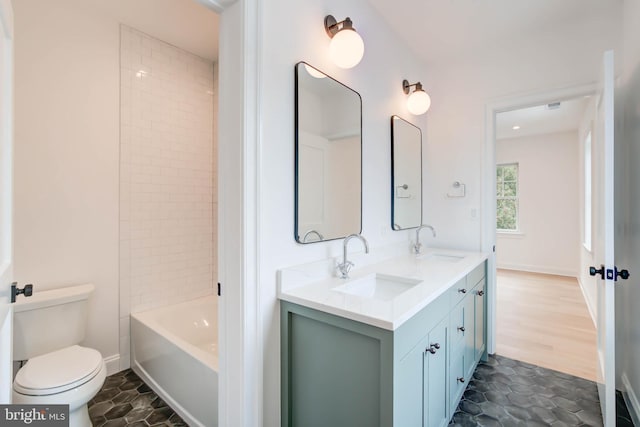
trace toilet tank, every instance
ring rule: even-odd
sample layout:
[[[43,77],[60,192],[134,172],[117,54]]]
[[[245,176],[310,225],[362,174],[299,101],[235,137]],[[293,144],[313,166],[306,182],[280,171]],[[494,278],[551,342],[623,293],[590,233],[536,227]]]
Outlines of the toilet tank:
[[[34,287],[33,297],[21,298],[14,304],[13,360],[27,360],[33,357],[80,343],[84,339],[88,308],[88,299],[94,288],[93,283],[43,291],[41,291]]]

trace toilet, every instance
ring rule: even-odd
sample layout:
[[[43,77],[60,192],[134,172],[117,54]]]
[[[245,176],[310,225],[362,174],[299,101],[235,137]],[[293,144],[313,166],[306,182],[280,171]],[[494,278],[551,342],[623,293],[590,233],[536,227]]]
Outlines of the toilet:
[[[87,404],[100,390],[106,378],[106,367],[101,354],[97,350],[77,345],[84,340],[89,297],[94,289],[93,283],[65,288],[43,291],[34,291],[32,297],[19,299],[14,305],[14,328],[13,351],[15,361],[27,361],[18,371],[14,379],[12,396],[14,404],[69,404],[69,427],[91,427]]]

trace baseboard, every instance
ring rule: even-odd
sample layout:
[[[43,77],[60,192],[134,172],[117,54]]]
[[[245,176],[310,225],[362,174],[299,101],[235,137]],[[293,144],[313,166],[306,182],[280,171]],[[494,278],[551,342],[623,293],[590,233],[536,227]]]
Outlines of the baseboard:
[[[107,370],[107,375],[109,376],[121,371],[120,366],[120,356],[121,355],[118,354],[110,356],[104,358],[104,360]]]
[[[578,277],[579,286],[582,293],[591,318],[593,322],[594,326],[597,330],[597,323],[594,308],[587,294],[585,286],[581,277]]]
[[[529,265],[519,264],[497,264],[497,269],[513,270],[529,272],[536,273],[556,275],[573,277],[577,277],[577,272],[573,270],[567,269],[562,269],[550,268],[542,266]]]
[[[621,377],[623,383],[625,388],[623,395],[626,404],[633,422],[635,426],[640,426],[640,403],[634,389],[633,389],[625,372]]]

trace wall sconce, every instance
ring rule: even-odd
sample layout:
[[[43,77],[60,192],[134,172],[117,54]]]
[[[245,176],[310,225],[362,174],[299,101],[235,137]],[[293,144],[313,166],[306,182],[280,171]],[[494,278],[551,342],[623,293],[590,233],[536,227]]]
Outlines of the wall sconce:
[[[330,46],[330,57],[337,66],[341,68],[348,69],[357,65],[362,59],[364,52],[364,43],[359,34],[354,30],[352,20],[348,17],[343,21],[339,22],[331,15],[327,15],[324,20],[324,26],[327,33],[331,39]]]
[[[431,103],[431,100],[429,96],[422,88],[422,84],[418,82],[414,84],[409,84],[408,80],[403,80],[402,86],[405,94],[409,94],[411,86],[415,86],[415,89],[413,93],[411,93],[407,101],[407,105],[409,112],[415,115],[420,115],[426,113],[430,107]]]

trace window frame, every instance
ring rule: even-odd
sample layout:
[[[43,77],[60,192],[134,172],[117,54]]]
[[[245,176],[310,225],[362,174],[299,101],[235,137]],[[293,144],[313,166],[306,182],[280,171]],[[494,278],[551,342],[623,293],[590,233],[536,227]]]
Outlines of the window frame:
[[[496,164],[496,189],[495,187],[496,195],[496,232],[510,234],[520,233],[520,218],[519,201],[520,191],[519,187],[520,183],[519,164],[518,162],[511,162],[507,163],[502,163]],[[515,229],[503,229],[498,227],[498,202],[501,200],[515,200]],[[502,194],[504,194],[504,186],[505,182],[504,178],[500,181],[498,178],[498,172],[499,168],[511,167],[515,166],[515,181],[506,181],[509,182],[515,182],[515,196],[510,196],[498,195],[497,187],[502,183]]]

